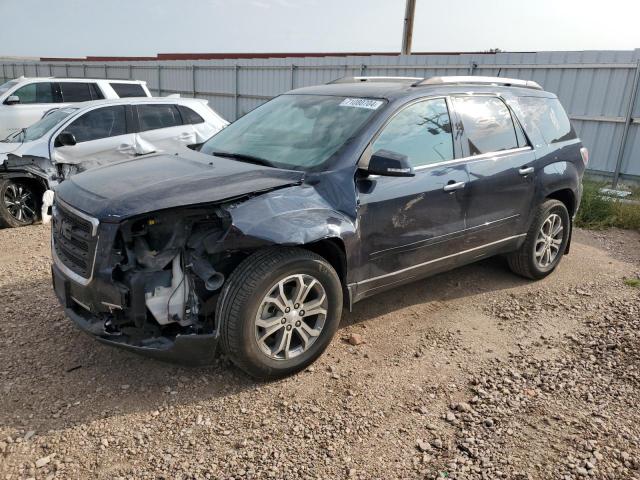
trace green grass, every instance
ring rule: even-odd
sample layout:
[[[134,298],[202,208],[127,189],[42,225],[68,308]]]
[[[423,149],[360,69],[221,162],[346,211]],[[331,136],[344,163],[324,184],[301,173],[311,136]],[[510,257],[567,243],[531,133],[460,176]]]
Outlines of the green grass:
[[[613,227],[640,230],[640,205],[613,201],[602,197],[598,190],[607,184],[590,181],[585,181],[582,201],[576,219],[576,226],[591,229],[603,229]],[[636,189],[633,196],[637,198],[640,194]]]
[[[624,281],[625,285],[632,287],[640,287],[640,279],[636,278],[625,278]]]

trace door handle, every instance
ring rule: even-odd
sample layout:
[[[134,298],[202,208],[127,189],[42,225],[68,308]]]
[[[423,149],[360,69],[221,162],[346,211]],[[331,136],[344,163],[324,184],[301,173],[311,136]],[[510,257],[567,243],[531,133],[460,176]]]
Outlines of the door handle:
[[[133,146],[126,144],[121,144],[117,149],[119,152],[124,153],[131,153],[133,150]]]
[[[443,190],[446,192],[451,192],[464,188],[466,184],[465,182],[456,182],[452,183],[448,183],[448,184],[444,186]]]
[[[528,167],[524,166],[519,169],[519,174],[523,176],[525,176],[534,172],[534,167]]]

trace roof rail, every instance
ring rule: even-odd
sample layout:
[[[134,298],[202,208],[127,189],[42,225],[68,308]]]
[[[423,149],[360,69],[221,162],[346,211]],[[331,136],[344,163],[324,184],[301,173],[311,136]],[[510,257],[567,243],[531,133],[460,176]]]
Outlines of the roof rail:
[[[328,84],[356,83],[363,82],[404,82],[414,84],[424,79],[421,77],[411,77],[377,76],[345,76],[328,82]]]
[[[432,77],[425,79],[421,79],[413,84],[412,86],[429,86],[459,84],[480,85],[494,85],[518,87],[540,90],[544,89],[535,81],[508,78],[498,77],[476,76],[442,76],[440,77]]]

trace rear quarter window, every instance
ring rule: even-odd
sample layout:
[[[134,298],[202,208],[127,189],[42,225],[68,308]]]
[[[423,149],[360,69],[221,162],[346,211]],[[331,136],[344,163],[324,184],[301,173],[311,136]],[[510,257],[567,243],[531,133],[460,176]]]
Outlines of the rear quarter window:
[[[186,107],[180,104],[178,107],[181,113],[183,120],[183,124],[198,124],[206,122],[200,115],[190,108]]]
[[[558,99],[553,98],[531,97],[520,97],[517,102],[520,104],[525,130],[535,130],[539,131],[546,143],[550,144],[575,139],[577,136],[566,113]]]
[[[125,98],[146,97],[147,95],[141,84],[115,83],[110,83],[110,85],[118,95],[121,98]]]

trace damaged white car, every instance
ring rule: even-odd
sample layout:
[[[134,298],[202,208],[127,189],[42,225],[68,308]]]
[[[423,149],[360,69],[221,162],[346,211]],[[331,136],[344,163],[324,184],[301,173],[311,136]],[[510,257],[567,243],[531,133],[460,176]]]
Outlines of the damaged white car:
[[[209,107],[206,100],[167,97],[106,100],[87,102],[54,110],[33,125],[9,136],[0,142],[0,224],[10,227],[29,225],[41,218],[48,221],[47,210],[53,198],[52,187],[72,175],[95,167],[152,153],[165,152],[177,152],[182,148],[197,146],[229,124]]]

